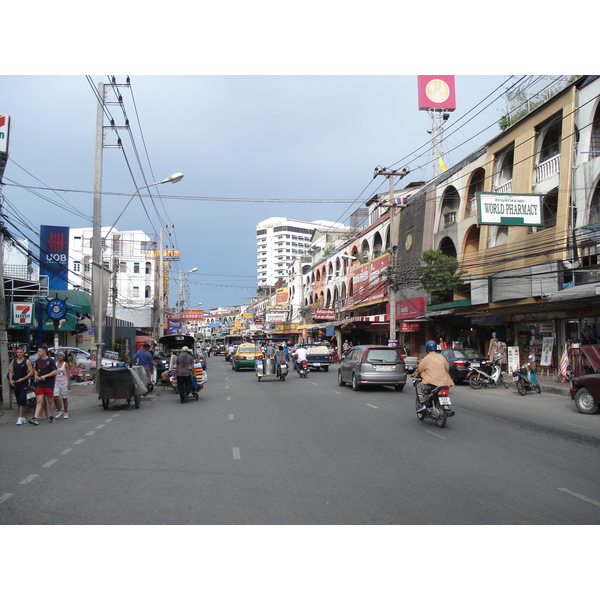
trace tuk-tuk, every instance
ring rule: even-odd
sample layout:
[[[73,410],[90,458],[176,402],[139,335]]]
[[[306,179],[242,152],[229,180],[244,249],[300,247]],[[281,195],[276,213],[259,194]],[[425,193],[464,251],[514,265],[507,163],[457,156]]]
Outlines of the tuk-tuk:
[[[257,353],[258,357],[255,362],[255,368],[258,381],[260,382],[263,377],[275,377],[284,382],[288,372],[288,366],[287,361],[278,364],[274,356],[268,356],[262,353]],[[252,341],[259,347],[264,344],[273,346],[277,352],[278,346],[288,342],[288,338],[258,337],[253,337]]]

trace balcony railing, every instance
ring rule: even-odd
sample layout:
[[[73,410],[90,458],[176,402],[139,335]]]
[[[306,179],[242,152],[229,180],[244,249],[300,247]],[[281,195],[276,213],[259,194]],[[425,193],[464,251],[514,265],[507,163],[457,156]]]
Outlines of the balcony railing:
[[[560,154],[557,155],[541,163],[535,167],[534,175],[536,184],[560,172]]]
[[[512,191],[512,180],[508,181],[503,184],[494,188],[495,193],[500,193],[502,194],[507,193],[511,193]]]

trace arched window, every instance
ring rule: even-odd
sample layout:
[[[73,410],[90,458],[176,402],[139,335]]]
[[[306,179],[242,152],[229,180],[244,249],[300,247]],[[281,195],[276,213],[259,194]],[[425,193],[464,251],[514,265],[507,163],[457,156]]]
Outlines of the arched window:
[[[151,297],[151,286],[147,285],[146,287],[145,285],[145,298],[147,299]]]
[[[454,186],[448,186],[445,190],[442,197],[441,212],[441,216],[439,230],[440,231],[455,224],[458,219],[458,213],[460,202],[460,195]]]

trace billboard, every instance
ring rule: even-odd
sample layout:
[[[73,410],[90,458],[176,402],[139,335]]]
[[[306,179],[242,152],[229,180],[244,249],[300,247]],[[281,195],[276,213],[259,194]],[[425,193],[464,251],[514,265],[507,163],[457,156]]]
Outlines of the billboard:
[[[456,107],[455,82],[453,75],[418,75],[418,92],[419,110],[425,110],[454,111]]]
[[[9,148],[10,120],[9,116],[4,114],[0,114],[0,183],[2,180],[8,156]]]
[[[69,227],[51,226],[42,225],[40,228],[40,275],[47,275],[49,278],[49,289],[58,290],[68,290],[68,267],[69,245]]]
[[[480,192],[478,196],[478,224],[483,225],[508,225],[541,226],[543,218],[542,211],[542,196],[538,194],[504,194]]]
[[[312,310],[313,314],[313,318],[319,320],[331,320],[336,318],[336,312],[334,308],[316,308]]]

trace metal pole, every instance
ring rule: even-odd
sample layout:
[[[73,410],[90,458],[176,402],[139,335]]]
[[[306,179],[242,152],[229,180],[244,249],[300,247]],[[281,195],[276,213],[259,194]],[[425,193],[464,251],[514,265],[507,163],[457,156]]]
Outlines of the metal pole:
[[[396,340],[396,272],[398,237],[398,233],[396,229],[395,222],[394,189],[394,175],[388,175],[390,194],[389,200],[391,204],[389,209],[390,213],[390,268],[392,274],[392,278],[390,282],[388,294],[389,299],[390,311],[389,340]]]
[[[96,272],[96,277],[92,277],[92,288],[93,308],[92,313],[94,329],[94,339],[96,347],[96,389],[99,389],[99,381],[101,361],[101,348],[103,331],[101,315],[102,307],[102,273],[103,269],[102,256],[101,216],[102,212],[102,172],[103,150],[103,111],[105,99],[105,92],[104,85],[101,81],[98,85],[98,98],[95,155],[94,192],[92,231],[92,273]]]
[[[9,361],[8,352],[8,343],[6,313],[5,291],[4,280],[4,225],[0,221],[0,361],[2,376],[2,395],[0,407],[0,416],[4,414],[4,407],[7,406],[12,410],[12,402],[8,380]]]
[[[159,269],[158,286],[159,284],[158,295],[159,300],[158,307],[158,339],[164,336],[164,259],[164,255],[163,234],[164,230],[161,226],[160,233]]]

